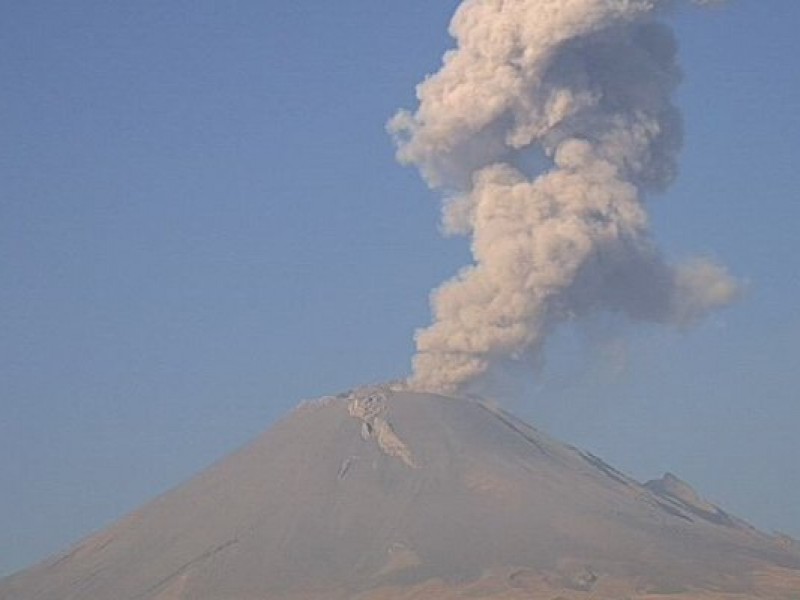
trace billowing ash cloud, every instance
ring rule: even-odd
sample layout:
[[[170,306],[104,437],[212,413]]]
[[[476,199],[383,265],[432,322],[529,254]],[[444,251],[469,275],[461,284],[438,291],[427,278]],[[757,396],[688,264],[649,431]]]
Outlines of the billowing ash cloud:
[[[400,111],[389,123],[402,163],[416,165],[430,186],[444,193],[443,225],[446,232],[471,236],[474,263],[432,293],[433,325],[416,333],[417,351],[411,383],[415,388],[450,393],[462,390],[503,360],[537,361],[547,338],[557,325],[605,310],[634,319],[685,326],[733,300],[738,286],[724,268],[702,257],[680,265],[667,264],[650,238],[644,196],[667,186],[676,175],[676,157],[681,145],[681,119],[670,98],[682,75],[676,61],[676,43],[669,28],[657,20],[659,10],[672,3],[664,0],[464,0],[449,26],[458,46],[445,54],[441,69],[418,86],[419,107],[415,113]]]

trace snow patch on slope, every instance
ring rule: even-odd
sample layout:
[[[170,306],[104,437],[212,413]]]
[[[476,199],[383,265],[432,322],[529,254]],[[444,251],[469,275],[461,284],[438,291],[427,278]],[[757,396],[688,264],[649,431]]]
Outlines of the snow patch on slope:
[[[351,416],[358,419],[362,422],[361,436],[366,440],[374,439],[382,452],[387,455],[401,460],[406,466],[413,468],[419,468],[414,461],[410,449],[394,430],[392,426],[385,418],[387,399],[386,392],[381,388],[365,388],[351,393],[348,405],[348,411]]]

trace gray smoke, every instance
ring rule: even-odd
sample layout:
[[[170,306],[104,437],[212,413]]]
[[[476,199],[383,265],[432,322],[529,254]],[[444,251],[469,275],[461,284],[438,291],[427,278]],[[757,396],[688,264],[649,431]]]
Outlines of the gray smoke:
[[[449,26],[457,46],[444,55],[442,68],[417,86],[417,112],[399,111],[387,125],[397,143],[399,161],[417,166],[430,186],[444,194],[443,227],[447,233],[470,235],[474,262],[432,293],[433,325],[417,332],[412,387],[451,394],[459,391],[505,360],[538,362],[548,335],[560,324],[606,310],[639,320],[686,326],[734,299],[738,286],[724,268],[703,257],[678,265],[667,264],[651,239],[644,199],[648,192],[663,190],[676,176],[676,157],[682,142],[680,115],[670,98],[682,75],[676,61],[676,42],[670,29],[658,20],[660,10],[674,3],[667,0],[464,0]]]

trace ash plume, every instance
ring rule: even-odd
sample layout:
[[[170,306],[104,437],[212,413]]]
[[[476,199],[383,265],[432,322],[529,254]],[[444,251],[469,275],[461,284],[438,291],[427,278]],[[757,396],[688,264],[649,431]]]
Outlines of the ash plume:
[[[650,237],[645,195],[665,189],[676,176],[676,157],[682,144],[681,117],[670,98],[682,76],[676,60],[677,46],[671,29],[657,19],[662,11],[675,3],[667,0],[465,0],[455,12],[449,30],[457,46],[444,55],[442,68],[417,86],[417,112],[399,111],[387,125],[397,144],[400,163],[417,166],[430,187],[442,192],[444,232],[470,236],[474,262],[432,293],[433,324],[417,332],[411,384],[414,388],[446,393],[462,391],[504,360],[538,363],[549,335],[560,324],[601,312],[618,313],[632,319],[686,327],[735,298],[739,286],[723,267],[704,257],[668,265]]]

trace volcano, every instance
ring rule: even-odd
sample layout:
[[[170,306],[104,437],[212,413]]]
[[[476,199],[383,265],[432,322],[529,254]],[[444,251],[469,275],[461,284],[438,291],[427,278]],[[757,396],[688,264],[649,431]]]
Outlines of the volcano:
[[[407,599],[465,598],[569,600],[578,599],[797,599],[800,592],[800,547],[788,537],[767,535],[707,501],[673,474],[642,485],[593,455],[553,439],[493,405],[482,401],[411,392],[398,386],[376,386],[306,402],[252,443],[103,531],[92,536],[57,557],[0,581],[1,600],[124,600]]]

